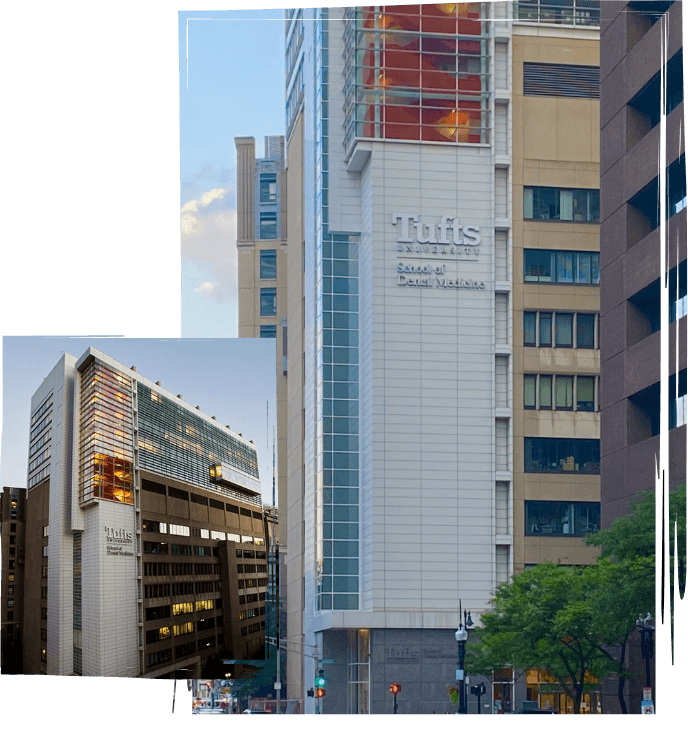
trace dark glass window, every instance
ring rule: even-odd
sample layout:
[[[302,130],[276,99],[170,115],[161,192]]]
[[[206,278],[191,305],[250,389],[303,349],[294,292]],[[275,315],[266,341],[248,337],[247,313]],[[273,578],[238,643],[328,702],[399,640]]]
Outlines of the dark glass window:
[[[260,338],[276,338],[276,325],[264,325],[266,326],[260,325]]]
[[[576,342],[577,348],[585,348],[590,349],[594,348],[595,314],[585,314],[579,313],[577,316],[577,323],[576,327],[577,335]]]
[[[536,409],[536,386],[537,376],[526,374],[524,377],[524,408],[529,409]]]
[[[573,376],[568,376],[556,375],[556,406],[557,410],[573,410]]]
[[[260,224],[259,239],[277,239],[277,216],[276,212],[260,212]]]
[[[260,279],[276,279],[276,257],[277,255],[276,250],[262,250],[260,253]]]
[[[540,409],[552,409],[552,375],[540,375],[539,379],[540,385],[539,391],[540,403]]]
[[[540,332],[539,343],[541,347],[552,347],[552,313],[540,313]]]
[[[599,252],[569,252],[533,249],[525,249],[524,254],[524,282],[530,282],[572,284],[599,284]]]
[[[599,190],[587,189],[564,189],[544,187],[524,187],[524,220],[546,220],[555,221],[599,223]]]
[[[555,319],[556,343],[556,347],[562,347],[571,348],[573,345],[573,314],[569,313],[556,313]]]
[[[600,439],[572,439],[550,438],[537,438],[525,437],[524,441],[525,445],[525,472],[534,472],[561,473],[576,472],[594,474],[599,474],[600,458]]]
[[[277,193],[276,174],[260,174],[260,202],[263,203],[276,202]]]
[[[170,605],[166,606],[156,607],[146,609],[146,621],[149,621],[167,618],[170,617]]]
[[[595,407],[595,398],[594,393],[595,381],[595,377],[591,376],[577,376],[577,396],[576,398],[578,411],[594,411]]]
[[[544,535],[561,536],[583,536],[588,533],[597,532],[600,522],[600,504],[594,502],[525,501],[525,535],[530,536]]]
[[[260,316],[276,316],[276,288],[261,288],[260,293]]]
[[[537,312],[524,312],[524,346],[536,346],[536,326]]]

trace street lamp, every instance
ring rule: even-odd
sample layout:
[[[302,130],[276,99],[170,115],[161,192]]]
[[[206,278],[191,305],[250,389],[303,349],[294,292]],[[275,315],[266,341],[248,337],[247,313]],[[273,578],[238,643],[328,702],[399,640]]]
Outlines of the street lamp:
[[[465,685],[465,648],[468,637],[468,633],[467,628],[474,625],[469,612],[462,610],[460,601],[459,622],[459,627],[455,633],[455,638],[458,644],[458,667],[456,676],[456,680],[460,681],[459,708],[458,713],[463,714],[467,714],[467,705]]]
[[[636,622],[636,628],[639,630],[641,638],[641,648],[642,658],[645,659],[646,669],[646,687],[651,688],[650,661],[653,655],[653,636],[655,624],[650,612],[643,618],[641,614]]]

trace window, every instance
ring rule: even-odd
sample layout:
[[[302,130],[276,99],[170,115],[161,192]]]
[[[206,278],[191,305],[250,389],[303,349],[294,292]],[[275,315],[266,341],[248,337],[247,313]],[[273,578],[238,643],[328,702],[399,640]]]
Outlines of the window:
[[[520,20],[580,26],[600,26],[600,0],[521,0],[515,4],[515,18]]]
[[[576,329],[576,348],[594,349],[595,345],[595,314],[588,314],[578,313],[576,317],[577,322]]]
[[[583,536],[587,533],[597,532],[600,522],[600,503],[540,501],[525,501],[525,535],[530,536],[546,535],[571,536]]]
[[[170,617],[170,606],[163,606],[159,607],[147,608],[145,612],[146,621],[149,621],[167,618]]]
[[[540,334],[539,343],[541,347],[552,347],[552,313],[540,313]]]
[[[260,293],[260,316],[276,316],[276,288],[261,288]]]
[[[593,474],[599,474],[600,458],[600,439],[579,439],[537,438],[525,437],[525,473],[562,473],[575,472]]]
[[[42,551],[42,556],[44,557],[48,557],[48,546],[43,546]]]
[[[670,323],[685,316],[688,310],[687,268],[686,259],[677,266],[673,268],[669,274],[670,321]]]
[[[182,525],[169,524],[169,533],[175,535],[190,536],[190,527]]]
[[[276,325],[260,325],[260,338],[276,338]]]
[[[277,216],[276,212],[261,212],[260,215],[259,239],[277,239]]]
[[[167,532],[167,524],[163,522],[154,521],[146,520],[142,520],[142,529],[144,532],[165,533]]]
[[[144,542],[144,553],[151,554],[168,554],[168,546],[166,543],[152,542]]]
[[[277,254],[276,250],[262,250],[260,253],[260,279],[276,279],[276,258]]]
[[[567,284],[599,284],[599,252],[566,252],[547,250],[533,250],[525,249],[524,254],[524,282],[531,282]]]
[[[14,587],[13,585],[9,585],[8,588],[8,594],[13,595],[14,593]]]
[[[556,375],[556,406],[557,410],[573,410],[573,376],[566,376]]]
[[[543,220],[573,222],[599,223],[599,190],[587,189],[564,189],[544,187],[524,187],[524,220]]]
[[[536,389],[537,375],[530,375],[526,374],[524,377],[524,409],[536,409]]]
[[[577,391],[576,399],[577,405],[577,411],[595,411],[595,400],[594,396],[595,376],[577,376]]]
[[[555,318],[555,343],[556,347],[560,347],[573,348],[573,314],[569,313],[556,313]]]
[[[581,376],[538,374],[524,374],[524,409],[552,410],[552,396],[554,392],[556,410],[567,411],[595,411],[595,388],[597,376]],[[535,400],[538,394],[540,399]]]
[[[10,532],[16,532],[16,523],[10,523]]]
[[[540,397],[540,401],[539,405],[540,409],[552,409],[552,375],[539,375],[540,388],[539,391]]]
[[[524,312],[524,324],[523,328],[524,332],[524,346],[536,346],[536,328],[537,312]]]
[[[277,197],[277,193],[276,174],[260,174],[260,202],[263,203],[275,202]]]

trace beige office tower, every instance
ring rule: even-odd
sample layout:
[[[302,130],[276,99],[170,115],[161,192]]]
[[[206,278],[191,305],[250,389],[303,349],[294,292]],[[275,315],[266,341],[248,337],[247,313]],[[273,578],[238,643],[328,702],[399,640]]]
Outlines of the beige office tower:
[[[555,5],[539,1],[286,10],[285,34],[287,139],[286,197],[286,308],[278,310],[287,320],[286,504],[288,696],[303,701],[305,713],[394,713],[390,683],[400,684],[398,713],[441,713],[450,709],[446,686],[455,680],[460,602],[477,625],[498,585],[527,566],[548,561],[575,566],[595,561],[582,536],[599,525],[599,2],[572,0]],[[540,669],[469,679],[487,686],[482,700],[468,694],[468,713],[515,711],[529,705],[573,711],[564,694],[554,693]],[[258,304],[257,274],[240,282],[257,284],[241,297]],[[586,695],[582,711],[599,712],[598,694]],[[239,252],[265,243],[247,243],[240,214]],[[307,693],[324,677],[325,697]],[[252,231],[258,226],[254,183]]]
[[[286,183],[284,136],[268,136],[264,142],[264,157],[257,160],[254,137],[235,137],[237,156],[237,240],[239,295],[239,338],[274,338],[276,348],[276,384],[277,424],[275,466],[276,494],[272,497],[279,505],[280,520],[275,540],[279,548],[277,583],[282,584],[287,580],[284,565],[287,546],[286,526],[287,502],[286,450],[287,444],[287,299],[286,198],[284,194]],[[286,587],[282,587],[280,593],[280,608],[285,607]]]

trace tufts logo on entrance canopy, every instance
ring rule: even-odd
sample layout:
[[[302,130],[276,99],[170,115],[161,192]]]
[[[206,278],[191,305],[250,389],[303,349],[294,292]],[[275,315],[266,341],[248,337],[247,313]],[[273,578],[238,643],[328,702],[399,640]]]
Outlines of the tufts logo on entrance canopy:
[[[392,225],[401,224],[401,234],[397,239],[397,250],[406,252],[415,251],[412,247],[403,247],[400,245],[436,245],[447,250],[441,253],[454,253],[455,247],[477,247],[481,242],[481,237],[479,233],[479,226],[472,224],[460,224],[459,218],[446,215],[441,217],[439,223],[430,223],[420,220],[420,215],[415,213],[410,214],[395,212],[392,216]]]

